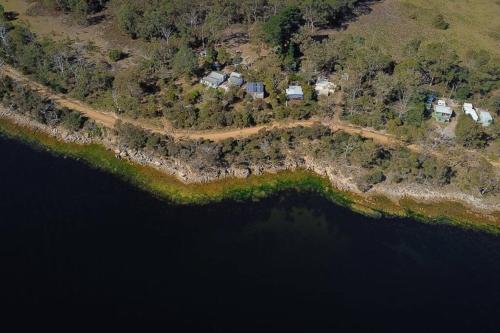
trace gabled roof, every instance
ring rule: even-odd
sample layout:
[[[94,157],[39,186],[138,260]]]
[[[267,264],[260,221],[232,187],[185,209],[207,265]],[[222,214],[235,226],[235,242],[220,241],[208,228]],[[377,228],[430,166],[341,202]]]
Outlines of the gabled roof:
[[[225,80],[225,76],[226,77],[224,73],[216,72],[217,71],[213,71],[206,77],[209,78],[217,80]]]
[[[229,82],[231,85],[240,86],[243,84],[243,78],[242,74],[236,72],[232,72],[230,75]]]

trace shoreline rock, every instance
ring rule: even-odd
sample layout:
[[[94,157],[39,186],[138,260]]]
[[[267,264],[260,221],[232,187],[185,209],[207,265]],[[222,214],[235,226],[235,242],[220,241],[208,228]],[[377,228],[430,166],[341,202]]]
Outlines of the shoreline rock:
[[[0,106],[0,116],[8,119],[18,125],[28,127],[37,131],[41,131],[64,142],[82,144],[99,143],[114,153],[115,157],[153,168],[175,177],[185,183],[206,183],[233,177],[238,178],[246,178],[252,175],[261,175],[265,173],[276,173],[282,171],[292,171],[300,168],[311,171],[321,176],[327,177],[333,186],[338,190],[350,192],[369,198],[375,196],[384,196],[396,203],[405,198],[409,198],[423,203],[435,201],[449,201],[461,203],[469,208],[489,214],[500,210],[500,203],[491,202],[456,190],[442,188],[438,191],[427,186],[416,184],[378,184],[365,193],[359,190],[353,178],[345,175],[343,171],[334,165],[315,160],[307,156],[287,156],[284,162],[278,166],[274,165],[253,165],[246,167],[228,166],[212,167],[201,170],[193,170],[188,164],[172,158],[155,156],[142,151],[128,149],[106,135],[102,140],[94,140],[81,133],[72,133],[59,127],[51,127],[40,123]]]

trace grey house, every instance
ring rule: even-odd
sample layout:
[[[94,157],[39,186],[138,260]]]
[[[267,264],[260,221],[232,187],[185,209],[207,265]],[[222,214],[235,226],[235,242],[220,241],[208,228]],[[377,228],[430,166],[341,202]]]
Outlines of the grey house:
[[[227,75],[224,73],[212,71],[208,76],[204,77],[201,81],[201,83],[207,86],[212,88],[216,88],[220,86],[227,78]]]
[[[246,89],[246,92],[255,99],[263,99],[264,97],[264,84],[261,82],[248,82]]]
[[[240,87],[242,86],[244,82],[242,74],[236,72],[232,72],[228,80],[228,84],[231,86],[235,86]]]

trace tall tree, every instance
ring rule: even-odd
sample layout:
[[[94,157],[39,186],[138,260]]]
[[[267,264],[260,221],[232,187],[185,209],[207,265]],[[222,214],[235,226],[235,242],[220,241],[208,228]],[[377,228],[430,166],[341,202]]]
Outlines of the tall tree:
[[[266,40],[273,45],[280,47],[281,52],[287,52],[288,50],[289,43],[294,33],[299,30],[302,20],[302,16],[299,8],[291,6],[282,10],[276,15],[272,16],[264,25],[263,28]]]

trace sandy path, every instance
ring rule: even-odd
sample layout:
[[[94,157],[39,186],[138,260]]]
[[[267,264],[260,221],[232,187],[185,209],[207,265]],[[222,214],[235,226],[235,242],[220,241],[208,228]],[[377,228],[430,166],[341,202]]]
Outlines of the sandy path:
[[[90,106],[61,94],[54,93],[46,87],[32,80],[10,66],[4,65],[1,69],[2,72],[17,81],[28,86],[42,96],[52,100],[61,107],[65,107],[79,112],[99,123],[109,128],[113,128],[118,120],[129,123],[155,133],[170,135],[178,140],[186,139],[197,140],[203,139],[215,141],[219,141],[231,138],[238,139],[245,138],[264,130],[269,130],[277,128],[289,128],[301,126],[308,127],[318,123],[327,126],[334,131],[344,131],[350,134],[354,134],[371,139],[378,143],[385,145],[400,146],[404,146],[413,151],[419,153],[430,153],[435,156],[441,158],[447,158],[440,153],[429,150],[419,145],[413,144],[409,145],[389,134],[365,128],[358,127],[341,121],[338,118],[333,121],[326,122],[322,121],[314,120],[277,121],[267,125],[263,125],[240,129],[216,130],[208,130],[204,131],[173,129],[171,125],[167,123],[165,127],[151,125],[137,120],[123,118],[113,113],[105,112],[95,109]],[[495,167],[500,168],[500,162],[488,160]]]

